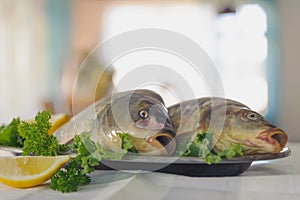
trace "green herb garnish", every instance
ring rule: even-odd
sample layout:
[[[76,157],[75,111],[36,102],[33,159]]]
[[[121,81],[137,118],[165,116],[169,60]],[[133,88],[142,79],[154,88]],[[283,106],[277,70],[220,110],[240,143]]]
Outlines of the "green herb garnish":
[[[129,151],[133,151],[133,145],[131,141],[124,132],[124,134],[118,134],[122,140],[122,151],[116,153],[108,150],[104,150],[99,143],[96,143],[90,139],[91,134],[85,132],[81,134],[74,137],[74,142],[71,147],[78,155],[68,163],[66,167],[65,167],[60,170],[52,177],[50,186],[53,190],[57,190],[63,192],[72,192],[77,191],[79,186],[89,184],[90,180],[89,174],[94,171],[94,167],[100,164],[99,162],[103,159],[120,159]]]
[[[18,131],[18,127],[20,123],[20,118],[14,118],[10,124],[1,126],[0,129],[0,145],[6,146],[17,147],[22,147],[23,145],[24,139],[22,139]]]
[[[56,138],[48,134],[52,124],[49,121],[51,115],[49,111],[44,111],[37,114],[34,122],[19,121],[21,119],[15,118],[8,126],[0,126],[0,145],[3,145],[17,147],[22,147],[23,155],[55,156],[63,152],[71,151],[77,154],[76,156],[52,177],[50,186],[53,190],[57,190],[63,192],[70,192],[77,191],[79,186],[89,184],[91,180],[90,175],[94,170],[95,166],[99,165],[102,159],[121,159],[129,152],[137,153],[132,141],[127,133],[118,133],[118,136],[122,139],[121,151],[116,153],[105,149],[99,144],[91,140],[91,134],[86,132],[83,133],[74,137],[74,143],[70,146],[58,144]],[[193,141],[189,138],[179,144],[175,156],[196,157],[201,157],[209,164],[216,163],[225,158],[231,158],[241,156],[243,155],[243,149],[241,144],[230,144],[229,149],[225,149],[220,152],[214,152],[212,144],[212,131],[204,131],[197,134]]]
[[[50,124],[49,120],[51,117],[51,115],[49,111],[42,111],[44,112],[39,112],[36,116],[34,122],[30,122],[22,121],[18,127],[18,131],[19,131],[21,137],[25,139],[22,149],[23,152],[22,155],[27,155],[50,156],[56,156],[61,149],[63,149],[63,146],[58,144],[57,140],[54,136],[48,135],[48,131],[49,131],[51,127],[51,122]]]
[[[190,138],[186,138],[180,145],[175,155],[179,156],[192,157],[201,157],[209,164],[216,163],[220,161],[225,158],[229,159],[234,157],[238,157],[243,155],[243,149],[241,144],[240,143],[235,145],[231,143],[229,149],[224,149],[224,150],[220,152],[216,152],[213,150],[212,143],[212,132],[210,131],[204,131],[202,132],[197,134],[193,141],[192,142]]]

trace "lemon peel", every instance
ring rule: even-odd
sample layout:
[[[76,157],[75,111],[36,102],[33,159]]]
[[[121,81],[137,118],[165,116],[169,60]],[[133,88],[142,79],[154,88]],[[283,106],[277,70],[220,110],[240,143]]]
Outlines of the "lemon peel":
[[[20,156],[0,157],[0,182],[13,187],[20,188],[27,188],[37,186],[43,183],[48,180],[66,163],[72,158],[68,155],[64,155],[62,156]]]

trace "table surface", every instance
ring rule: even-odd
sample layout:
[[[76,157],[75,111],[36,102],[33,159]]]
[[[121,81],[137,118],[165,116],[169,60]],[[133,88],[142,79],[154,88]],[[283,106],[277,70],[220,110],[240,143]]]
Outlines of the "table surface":
[[[184,176],[152,172],[138,173],[129,173],[118,171],[96,171],[92,176],[92,181],[90,185],[80,187],[79,192],[67,193],[65,194],[49,189],[49,181],[38,187],[26,189],[15,189],[0,183],[0,200],[13,200],[17,199],[28,200],[33,200],[37,199],[48,200],[53,199],[58,200],[62,199],[83,200],[105,199],[120,200],[130,199],[131,200],[140,199],[144,200],[149,199],[154,200],[159,199],[207,199],[211,200],[215,199],[230,200],[242,199],[243,200],[258,199],[269,200],[267,199],[278,200],[286,199],[291,200],[300,200],[300,143],[289,143],[288,145],[292,152],[291,156],[281,159],[264,162],[254,162],[249,169],[239,176],[233,177],[188,177]]]

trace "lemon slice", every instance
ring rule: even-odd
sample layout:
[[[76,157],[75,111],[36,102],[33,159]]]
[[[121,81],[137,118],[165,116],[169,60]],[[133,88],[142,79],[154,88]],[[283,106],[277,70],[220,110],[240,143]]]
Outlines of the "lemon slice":
[[[64,124],[70,120],[70,118],[67,114],[63,114],[63,113],[61,114],[55,114],[51,116],[50,122],[52,125],[51,129],[48,132],[49,135],[51,135],[59,128]]]
[[[63,156],[28,156],[0,157],[0,182],[13,187],[20,188],[25,188],[37,186],[43,183],[51,178],[62,166],[64,164],[70,160],[70,155],[65,155]]]

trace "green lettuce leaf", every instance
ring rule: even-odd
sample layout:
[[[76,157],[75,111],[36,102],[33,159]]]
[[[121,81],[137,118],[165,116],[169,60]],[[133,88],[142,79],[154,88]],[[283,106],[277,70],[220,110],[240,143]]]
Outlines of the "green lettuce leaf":
[[[201,157],[208,163],[206,164],[211,164],[219,162],[223,159],[229,159],[234,157],[238,157],[243,155],[243,149],[241,144],[240,143],[236,144],[230,144],[230,145],[229,149],[225,149],[220,152],[215,152],[212,145],[212,137],[213,133],[210,131],[204,131],[199,133],[198,133],[194,139],[195,140],[191,140],[191,138],[186,138],[179,146],[175,154],[176,156],[195,157]]]
[[[6,146],[17,147],[22,147],[23,145],[24,139],[22,139],[18,130],[18,127],[20,123],[20,118],[14,118],[11,122],[10,124],[1,126],[0,129],[0,145]]]

